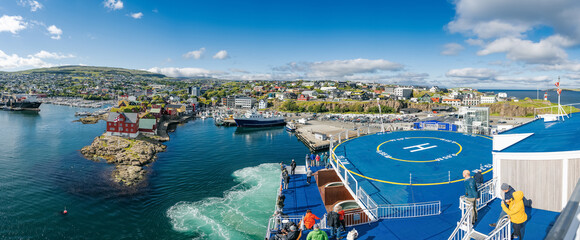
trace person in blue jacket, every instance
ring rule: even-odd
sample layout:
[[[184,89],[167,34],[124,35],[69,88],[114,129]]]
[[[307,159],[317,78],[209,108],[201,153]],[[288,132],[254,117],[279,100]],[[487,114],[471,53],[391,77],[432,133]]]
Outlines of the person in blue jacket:
[[[468,170],[464,170],[463,172],[465,191],[466,200],[470,203],[471,203],[473,207],[472,218],[472,225],[473,223],[474,225],[477,220],[477,207],[476,203],[477,201],[480,197],[475,181],[470,175],[470,171]]]

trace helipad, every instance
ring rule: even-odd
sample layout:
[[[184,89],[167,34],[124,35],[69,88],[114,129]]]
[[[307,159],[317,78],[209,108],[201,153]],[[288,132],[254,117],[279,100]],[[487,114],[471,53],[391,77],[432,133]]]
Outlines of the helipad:
[[[488,136],[436,131],[403,131],[365,136],[349,140],[337,145],[334,150],[341,165],[352,173],[361,185],[367,192],[382,195],[373,197],[382,198],[384,202],[397,203],[424,201],[433,201],[430,196],[436,196],[437,192],[463,180],[462,173],[465,169],[472,170],[481,169],[486,179],[491,179],[490,173],[492,165],[491,151],[492,147],[492,139]],[[421,187],[420,191],[412,188],[415,186]]]

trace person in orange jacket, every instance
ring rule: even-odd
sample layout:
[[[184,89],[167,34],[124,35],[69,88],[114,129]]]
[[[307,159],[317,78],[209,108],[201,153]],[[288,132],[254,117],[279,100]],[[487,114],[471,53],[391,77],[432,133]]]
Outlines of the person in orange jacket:
[[[313,225],[314,225],[316,220],[320,220],[320,218],[315,215],[310,211],[312,210],[307,210],[304,219],[304,225],[308,230],[312,229]]]

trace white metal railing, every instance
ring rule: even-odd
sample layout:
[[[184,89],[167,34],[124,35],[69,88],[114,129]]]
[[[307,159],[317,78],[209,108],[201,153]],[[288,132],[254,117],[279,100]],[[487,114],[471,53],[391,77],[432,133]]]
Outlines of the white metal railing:
[[[557,110],[558,106],[559,105],[552,105],[552,106],[536,108],[534,108],[534,116],[537,116],[540,111],[538,110],[543,109],[550,109],[550,114],[553,114],[553,109],[556,108]],[[561,105],[563,108],[567,106],[568,108],[568,114],[572,114],[575,108],[575,106],[573,109],[573,106],[578,105],[580,105],[580,103],[573,103],[571,104],[561,104]],[[547,112],[541,111],[542,112],[547,114]]]
[[[328,229],[329,227],[327,225],[327,214],[323,214],[325,215],[320,219],[319,225],[320,229]]]
[[[365,204],[366,207],[371,209],[376,208],[378,207],[377,203],[366,193],[362,187],[357,190],[357,195],[356,195],[359,200],[360,201],[364,204]]]
[[[269,219],[268,222],[267,230],[266,234],[265,239],[270,239],[271,234],[274,234],[280,230],[284,227],[283,220],[289,220],[287,221],[292,222],[297,225],[295,226],[300,226],[300,230],[301,228],[302,230],[303,216],[274,216]]]
[[[462,213],[462,217],[460,221],[457,223],[457,227],[456,227],[451,235],[448,239],[449,240],[462,240],[469,236],[473,230],[472,221],[473,207],[475,207],[471,204],[467,203],[468,202],[462,203],[465,201],[463,197],[460,200],[460,205],[464,203],[467,207],[465,209],[465,213]]]
[[[370,218],[369,218],[365,211],[361,209],[356,210],[346,211],[345,212],[344,217],[345,225],[349,227],[366,223],[375,222]]]
[[[477,210],[479,210],[486,206],[489,202],[493,201],[497,196],[496,194],[497,178],[494,178],[484,183],[480,186],[478,188],[478,192],[480,193],[480,197],[477,201]]]
[[[433,201],[431,202],[417,203],[399,204],[383,205],[379,206],[377,210],[377,214],[378,218],[383,219],[407,218],[437,215],[441,213],[441,201]]]
[[[485,239],[488,240],[502,240],[511,239],[511,223],[508,217],[509,216],[505,216],[499,220],[497,227],[489,234],[489,236]]]
[[[366,192],[363,188],[358,185],[358,181],[356,179],[341,162],[342,159],[337,156],[331,146],[330,153],[330,160],[331,165],[336,172],[340,179],[344,182],[347,189],[355,198],[360,205],[362,205],[366,215],[373,221],[380,219],[401,218],[419,217],[437,215],[441,213],[441,206],[440,201],[427,202],[423,203],[413,203],[389,205],[378,205]]]

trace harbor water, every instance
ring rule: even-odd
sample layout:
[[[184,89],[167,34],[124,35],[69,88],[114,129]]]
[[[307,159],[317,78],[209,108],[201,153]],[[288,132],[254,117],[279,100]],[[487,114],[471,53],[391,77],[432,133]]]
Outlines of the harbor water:
[[[177,127],[176,131],[170,134],[167,151],[159,154],[159,159],[148,168],[150,172],[144,185],[134,188],[120,187],[110,181],[110,174],[114,167],[104,162],[93,162],[82,157],[78,151],[104,132],[104,121],[88,126],[74,121],[74,113],[85,109],[43,104],[40,112],[14,112],[0,111],[0,204],[0,238],[9,239],[263,239],[267,222],[273,211],[280,173],[278,163],[283,160],[288,164],[292,158],[302,162],[308,149],[292,135],[284,131],[283,127],[255,130],[242,130],[231,127],[215,127],[211,119],[190,121]],[[61,214],[66,207],[68,215]]]

